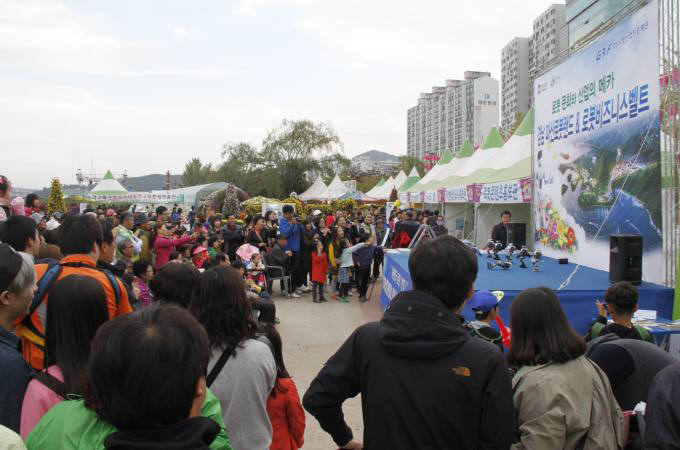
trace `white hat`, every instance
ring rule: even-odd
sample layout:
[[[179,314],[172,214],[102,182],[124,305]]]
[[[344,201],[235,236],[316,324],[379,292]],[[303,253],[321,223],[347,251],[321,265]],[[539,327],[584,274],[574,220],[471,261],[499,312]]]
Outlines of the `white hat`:
[[[60,225],[60,223],[54,218],[52,218],[47,222],[46,227],[47,225],[47,230],[53,230],[59,227]]]
[[[314,216],[321,215],[322,213],[323,212],[317,209],[312,212],[313,217]]]

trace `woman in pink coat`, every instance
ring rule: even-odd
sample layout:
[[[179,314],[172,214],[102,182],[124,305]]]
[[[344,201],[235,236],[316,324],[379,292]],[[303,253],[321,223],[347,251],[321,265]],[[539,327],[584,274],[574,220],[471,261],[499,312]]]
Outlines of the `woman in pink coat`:
[[[194,240],[198,236],[197,232],[191,235],[186,235],[180,238],[173,238],[173,231],[164,229],[161,225],[157,224],[156,229],[157,236],[153,244],[156,256],[155,263],[157,271],[159,269],[168,262],[170,253],[174,250],[176,246],[180,246],[188,243]]]

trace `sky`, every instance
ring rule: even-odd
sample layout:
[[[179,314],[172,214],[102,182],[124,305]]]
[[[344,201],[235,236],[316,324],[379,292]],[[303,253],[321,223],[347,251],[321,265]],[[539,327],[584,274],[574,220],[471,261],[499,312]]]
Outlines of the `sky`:
[[[501,50],[514,36],[530,36],[534,19],[551,4],[547,1],[527,0],[417,0],[329,0],[127,1],[0,0],[0,173],[10,178],[15,186],[34,188],[48,186],[53,176],[68,184],[76,183],[75,170],[122,173],[135,176],[153,173],[181,173],[187,160],[197,156],[204,162],[220,163],[223,144],[244,141],[259,146],[268,131],[287,119],[306,119],[331,123],[344,144],[344,153],[348,158],[373,148],[399,155],[406,152],[406,110],[417,103],[418,95],[449,79],[463,78],[464,70],[490,71],[499,81]]]

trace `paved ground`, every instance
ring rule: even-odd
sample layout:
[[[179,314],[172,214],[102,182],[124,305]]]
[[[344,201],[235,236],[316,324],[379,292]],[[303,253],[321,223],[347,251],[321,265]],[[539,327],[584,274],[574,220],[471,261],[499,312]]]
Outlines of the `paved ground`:
[[[278,296],[278,285],[275,289],[274,299],[277,307],[277,315],[282,321],[278,327],[283,339],[284,358],[288,371],[294,379],[302,397],[313,379],[327,360],[359,325],[380,319],[382,313],[379,306],[380,282],[374,286],[371,301],[362,305],[358,303],[356,294],[347,305],[328,298],[328,303],[313,304],[311,294],[305,294],[299,299],[289,300]],[[307,415],[304,449],[319,450],[337,448],[330,437],[320,427],[317,421],[312,417]],[[363,431],[360,396],[345,402],[344,407],[345,418],[356,438],[361,439]]]

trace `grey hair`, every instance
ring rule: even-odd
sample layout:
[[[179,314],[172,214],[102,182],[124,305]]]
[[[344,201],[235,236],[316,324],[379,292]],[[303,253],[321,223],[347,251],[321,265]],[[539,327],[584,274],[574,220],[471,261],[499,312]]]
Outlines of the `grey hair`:
[[[16,276],[8,288],[7,291],[11,293],[17,294],[25,292],[28,289],[35,284],[36,275],[32,256],[24,252],[17,252],[18,255],[22,257],[23,261],[20,269]]]
[[[133,245],[134,245],[134,242],[129,237],[118,242],[118,250],[122,252],[126,246]]]

